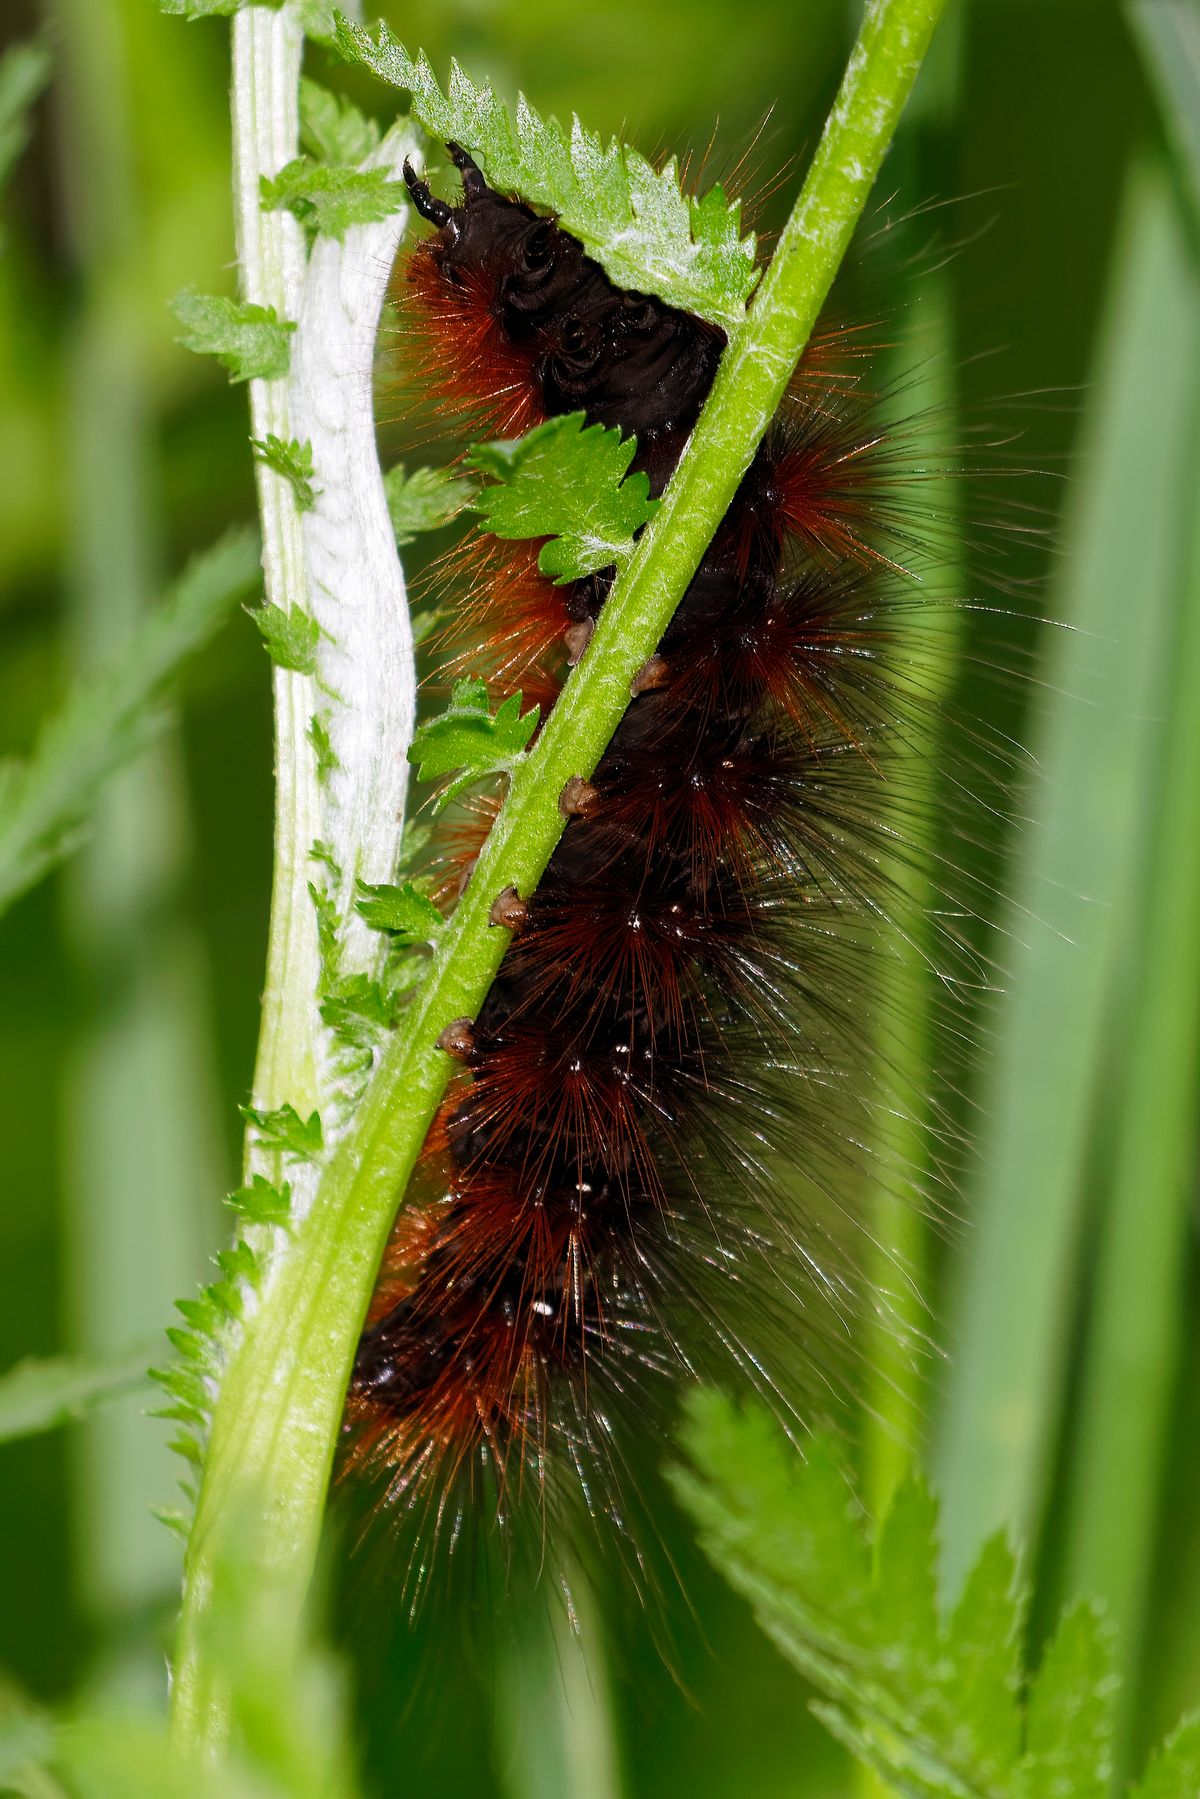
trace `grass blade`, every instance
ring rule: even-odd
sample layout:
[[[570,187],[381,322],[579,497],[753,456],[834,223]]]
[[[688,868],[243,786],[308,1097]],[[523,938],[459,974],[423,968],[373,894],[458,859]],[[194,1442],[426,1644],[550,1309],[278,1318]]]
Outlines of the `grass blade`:
[[[962,1576],[981,1540],[1003,1525],[1031,1540],[1041,1520],[1051,1451],[1059,1421],[1068,1340],[1075,1309],[1076,1260],[1105,1018],[1131,895],[1153,732],[1148,721],[1174,587],[1176,527],[1185,505],[1193,399],[1196,297],[1165,178],[1145,169],[1132,178],[1113,268],[1111,308],[1095,381],[1096,399],[1066,534],[1063,583],[1049,610],[1072,629],[1053,633],[1043,672],[1052,703],[1037,747],[1045,783],[1021,855],[1010,918],[1009,989],[999,1020],[1000,1049],[988,1092],[972,1214],[978,1225],[959,1283],[957,1319],[950,1343],[954,1364],[940,1425],[936,1473],[944,1498],[944,1556],[949,1579]]]
[[[161,607],[147,618],[106,676],[77,687],[57,714],[46,724],[27,762],[0,764],[0,914],[78,845],[91,804],[109,776],[145,746],[157,723],[156,709],[166,686],[189,656],[209,641],[239,599],[251,591],[258,578],[257,541],[252,531],[233,531],[188,566]]]

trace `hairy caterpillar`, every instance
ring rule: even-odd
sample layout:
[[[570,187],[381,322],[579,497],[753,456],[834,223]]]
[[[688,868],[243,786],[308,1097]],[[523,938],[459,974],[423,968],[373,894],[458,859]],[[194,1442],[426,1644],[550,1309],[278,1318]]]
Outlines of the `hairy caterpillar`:
[[[893,449],[835,335],[815,342],[657,652],[633,680],[629,710],[594,776],[563,791],[567,830],[535,895],[496,895],[494,922],[514,937],[481,1015],[446,1038],[463,1071],[429,1140],[420,1190],[400,1214],[352,1382],[347,1420],[351,1464],[381,1479],[388,1497],[455,1541],[484,1490],[502,1519],[540,1511],[575,1480],[592,1508],[623,1521],[622,1465],[632,1413],[654,1416],[676,1380],[737,1365],[791,1411],[798,1382],[829,1385],[856,1350],[858,1205],[874,1100],[856,1076],[886,981],[887,858],[902,852],[883,797],[919,734],[919,704],[904,682],[905,630],[914,609],[897,562],[906,529],[883,487]],[[635,466],[662,492],[710,388],[725,341],[720,329],[652,297],[621,291],[554,220],[490,188],[470,155],[450,144],[463,196],[451,207],[406,167],[413,203],[435,231],[410,253],[405,281],[422,389],[453,416],[508,436],[569,412],[636,437]],[[487,666],[496,685],[550,703],[564,669],[585,655],[610,576],[553,586],[528,552],[506,546],[504,564],[486,563],[459,624],[459,668]]]

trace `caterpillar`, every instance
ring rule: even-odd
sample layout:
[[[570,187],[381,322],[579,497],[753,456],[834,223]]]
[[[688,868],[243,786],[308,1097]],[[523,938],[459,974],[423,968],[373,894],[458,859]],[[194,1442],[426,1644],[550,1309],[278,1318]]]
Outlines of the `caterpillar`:
[[[455,1544],[481,1510],[504,1523],[543,1512],[571,1488],[624,1528],[629,1435],[664,1417],[679,1382],[740,1368],[790,1416],[804,1415],[803,1387],[832,1389],[856,1348],[862,1220],[876,1097],[860,1076],[887,982],[888,863],[903,852],[895,802],[905,758],[920,752],[919,702],[905,681],[906,640],[916,609],[900,565],[911,534],[886,485],[897,447],[877,422],[854,337],[819,333],[658,649],[633,680],[628,710],[594,774],[563,791],[566,829],[536,893],[498,895],[494,919],[514,936],[481,1013],[442,1041],[461,1065],[395,1228],[354,1369],[345,1418],[348,1467],[383,1485],[384,1501]],[[409,251],[398,282],[418,391],[457,424],[508,437],[573,412],[637,439],[634,463],[657,496],[670,478],[710,388],[726,341],[722,330],[655,297],[621,290],[554,219],[491,187],[469,153],[450,143],[462,196],[447,203],[406,163],[411,202],[432,230]],[[475,566],[472,590],[452,628],[453,668],[487,668],[493,685],[551,705],[560,681],[587,650],[613,571],[560,587],[538,573],[535,548],[507,545]],[[471,843],[439,869],[446,895],[470,875]],[[414,1555],[414,1587],[429,1562]]]

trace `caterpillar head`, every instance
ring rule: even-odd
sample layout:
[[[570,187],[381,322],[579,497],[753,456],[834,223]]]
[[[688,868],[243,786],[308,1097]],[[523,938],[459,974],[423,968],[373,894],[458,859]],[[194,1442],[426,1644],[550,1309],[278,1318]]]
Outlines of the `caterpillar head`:
[[[514,436],[547,417],[582,409],[588,420],[632,431],[638,442],[636,466],[649,472],[653,492],[660,492],[710,385],[725,337],[720,330],[649,295],[619,289],[556,220],[492,189],[474,160],[456,143],[446,147],[462,178],[462,199],[454,206],[436,197],[407,161],[403,172],[415,208],[436,230],[409,256],[407,273],[426,353],[415,371],[442,411],[472,411],[477,425]]]
[[[475,161],[454,142],[446,147],[462,178],[462,200],[454,207],[435,197],[407,160],[403,174],[417,212],[438,229],[424,247],[444,283],[486,307],[513,343],[531,342],[574,296],[587,275],[582,247],[551,220],[536,214],[531,208],[490,188]]]

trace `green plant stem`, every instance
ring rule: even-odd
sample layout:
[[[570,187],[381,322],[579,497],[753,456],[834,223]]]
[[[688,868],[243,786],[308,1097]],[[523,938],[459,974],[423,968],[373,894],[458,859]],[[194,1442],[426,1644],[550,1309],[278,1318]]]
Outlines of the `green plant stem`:
[[[174,1689],[177,1729],[194,1742],[218,1744],[227,1727],[217,1670],[207,1652],[203,1627],[220,1565],[223,1534],[248,1492],[270,1520],[270,1566],[262,1572],[289,1594],[296,1629],[316,1553],[326,1488],[354,1349],[387,1233],[452,1067],[436,1041],[448,1022],[479,1010],[507,945],[507,935],[488,922],[493,899],[505,886],[532,893],[565,825],[558,799],[571,776],[590,776],[628,704],[631,676],[655,649],[785,391],[863,208],[945,0],[872,0],[810,171],[749,315],[728,346],[707,404],[650,528],[606,603],[588,653],[569,679],[534,750],[513,772],[508,797],[461,901],[440,937],[433,965],[402,1033],[384,1059],[350,1130],[322,1177],[317,1198],[231,1362],[218,1396],[186,1567],[183,1615]]]
[[[938,1060],[938,955],[936,920],[941,900],[935,856],[935,823],[944,794],[944,709],[959,671],[963,631],[957,604],[968,590],[961,531],[961,480],[951,472],[956,454],[957,386],[954,356],[954,288],[946,266],[924,270],[889,362],[896,382],[904,381],[905,414],[922,419],[918,463],[946,475],[921,491],[941,528],[933,580],[944,603],[933,607],[932,628],[915,631],[905,659],[906,683],[921,711],[920,751],[906,780],[893,826],[905,853],[893,858],[895,982],[891,1002],[876,1029],[882,1095],[877,1147],[883,1179],[876,1179],[872,1217],[873,1248],[866,1276],[876,1296],[889,1296],[868,1319],[863,1355],[864,1379],[861,1468],[863,1500],[874,1517],[882,1517],[922,1435],[925,1406],[931,1226],[916,1197],[930,1183],[935,1079]],[[948,19],[924,65],[892,161],[900,163],[902,191],[932,192],[947,125],[954,116],[964,16],[960,10]],[[887,266],[898,275],[906,253],[902,235]],[[873,1795],[882,1791],[876,1775],[865,1774],[859,1784]]]
[[[308,735],[315,701],[310,677],[278,667],[273,672],[275,707],[276,814],[272,899],[262,1017],[253,1088],[254,1104],[268,1110],[289,1101],[304,1116],[319,1105],[316,996],[320,964],[315,915],[308,891],[311,846],[321,835],[316,763]],[[249,5],[234,15],[231,34],[233,145],[236,237],[243,297],[294,321],[298,317],[304,278],[304,247],[300,226],[287,211],[262,211],[259,178],[273,175],[299,151],[298,89],[304,34],[293,8]],[[266,601],[287,611],[294,606],[309,611],[302,525],[293,490],[287,479],[256,458],[255,471],[262,527]],[[251,436],[291,438],[288,377],[250,382]],[[247,1141],[247,1173],[260,1166],[272,1179],[281,1171]]]
[[[1165,673],[1165,731],[1153,785],[1157,807],[1132,942],[1132,1001],[1121,1064],[1128,1072],[1120,1110],[1112,1189],[1105,1218],[1083,1360],[1079,1435],[1072,1462],[1066,1525],[1067,1590],[1086,1592],[1103,1600],[1116,1628],[1118,1667],[1123,1679],[1114,1762],[1120,1774],[1137,1687],[1146,1602],[1165,1467],[1170,1411],[1184,1332],[1188,1222],[1194,1194],[1196,1078],[1200,1068],[1200,753],[1200,540],[1193,513],[1174,644]]]
[[[1035,747],[1039,777],[1003,941],[1009,945],[998,1061],[983,1095],[970,1253],[959,1266],[950,1338],[951,1370],[939,1421],[935,1478],[942,1497],[944,1576],[956,1590],[984,1539],[1000,1528],[1035,1544],[1046,1510],[1063,1410],[1067,1347],[1080,1300],[1080,1252],[1091,1161],[1119,1122],[1098,1106],[1119,985],[1121,938],[1134,914],[1142,846],[1139,824],[1152,803],[1154,716],[1178,574],[1177,518],[1195,503],[1189,486],[1195,347],[1195,290],[1166,182],[1152,168],[1140,167],[1130,180],[1112,263],[1109,314],[1091,388],[1094,397],[1066,528],[1063,579],[1047,610],[1071,628],[1051,634],[1042,663],[1042,682],[1069,703],[1056,705]]]

